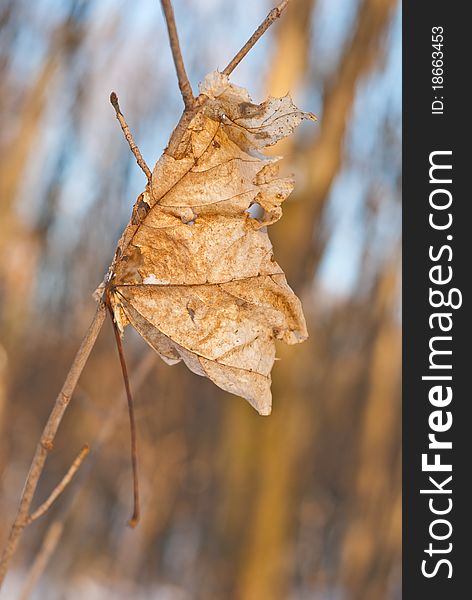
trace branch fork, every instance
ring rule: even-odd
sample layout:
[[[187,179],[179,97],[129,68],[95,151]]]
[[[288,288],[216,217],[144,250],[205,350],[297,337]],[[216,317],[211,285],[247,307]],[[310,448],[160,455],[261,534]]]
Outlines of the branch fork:
[[[88,446],[83,447],[65,475],[46,500],[30,515],[30,510],[34,495],[49,452],[53,449],[56,434],[81,374],[105,320],[107,312],[103,296],[99,301],[95,315],[74,359],[61,390],[58,395],[38,443],[25,484],[16,516],[13,522],[7,542],[0,560],[0,588],[5,577],[11,560],[15,553],[24,528],[46,513],[72,480],[89,451]],[[179,41],[171,0],[161,0],[169,36],[169,40],[180,89],[185,108],[184,113],[170,140],[168,148],[176,147],[180,133],[185,127],[196,110],[206,101],[202,96],[195,98],[186,72]],[[269,14],[246,43],[229,63],[222,72],[229,76],[264,33],[280,16],[290,0],[283,0]],[[121,110],[116,93],[112,92],[110,99],[123,132],[138,165],[146,176],[149,185],[152,178],[152,173],[142,156]],[[139,513],[137,502],[137,489],[135,486],[135,512],[130,524],[134,525]]]

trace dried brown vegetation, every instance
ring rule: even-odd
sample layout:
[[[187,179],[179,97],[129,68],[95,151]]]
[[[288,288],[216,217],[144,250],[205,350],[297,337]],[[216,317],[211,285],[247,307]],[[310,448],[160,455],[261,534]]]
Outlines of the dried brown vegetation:
[[[363,0],[340,46],[339,58],[331,69],[320,70],[321,57],[312,53],[310,27],[318,6],[314,0],[293,0],[273,37],[272,61],[266,48],[257,69],[265,68],[270,94],[281,95],[305,85],[310,91],[323,90],[322,105],[299,102],[320,113],[319,132],[286,143],[275,151],[288,156],[286,172],[295,171],[299,186],[284,206],[284,219],[270,228],[277,258],[303,300],[310,339],[295,350],[280,344],[272,389],[276,408],[268,420],[178,365],[172,368],[151,359],[139,339],[126,339],[132,373],[141,369],[141,381],[135,382],[142,491],[142,523],[135,532],[124,529],[129,503],[128,430],[123,408],[122,387],[110,330],[99,340],[56,439],[34,509],[40,506],[70,467],[80,447],[88,441],[92,451],[68,487],[44,517],[27,530],[8,585],[15,591],[19,574],[31,571],[21,597],[28,597],[35,582],[43,597],[86,595],[86,582],[94,579],[100,597],[138,597],[144,588],[173,598],[259,600],[341,593],[350,600],[373,600],[397,598],[400,538],[399,431],[400,332],[397,311],[398,272],[397,235],[385,235],[385,221],[391,222],[398,190],[398,138],[387,115],[382,123],[379,152],[367,165],[355,163],[346,150],[356,97],[365,78],[383,69],[383,49],[395,2],[387,0]],[[95,107],[107,106],[104,92],[91,110],[89,99],[100,78],[118,61],[121,72],[106,83],[126,96],[127,121],[149,127],[155,112],[161,130],[172,80],[144,50],[165,45],[154,29],[126,39],[126,61],[120,51],[123,35],[119,10],[105,18],[74,1],[46,27],[44,12],[28,27],[47,30],[50,42],[25,78],[12,69],[15,34],[31,8],[24,2],[4,2],[0,22],[12,46],[0,45],[0,73],[6,91],[0,99],[5,124],[1,134],[1,315],[0,382],[1,539],[5,539],[32,450],[93,309],[89,294],[107,266],[118,234],[118,219],[125,220],[130,209],[127,183],[131,164],[109,111],[94,117]],[[368,183],[358,243],[361,247],[357,279],[350,293],[332,300],[323,289],[319,269],[334,225],[326,217],[334,181],[346,169],[355,168]],[[74,160],[88,151],[98,175],[90,200],[83,198]],[[197,49],[214,42],[194,33],[196,58],[189,71],[193,80],[197,62],[213,68]],[[88,210],[67,221],[75,188]],[[62,125],[53,118],[66,97],[72,107]],[[229,33],[233,8],[213,18]],[[47,131],[57,131],[55,153],[46,152]],[[27,183],[37,165],[41,173]]]
[[[275,358],[275,339],[294,344],[307,339],[306,325],[299,300],[287,284],[283,271],[275,260],[266,227],[281,218],[281,205],[293,189],[293,180],[278,177],[278,159],[263,157],[261,150],[288,136],[303,119],[315,118],[298,110],[289,97],[271,98],[260,105],[253,105],[247,91],[230,83],[227,76],[214,72],[208,76],[200,87],[200,106],[186,128],[173,154],[167,150],[156,164],[147,190],[138,198],[133,216],[122,237],[103,286],[120,332],[130,323],[166,363],[173,365],[182,360],[192,372],[208,378],[223,389],[246,399],[264,416],[271,413],[271,372]],[[256,206],[261,215],[251,217],[247,211]]]

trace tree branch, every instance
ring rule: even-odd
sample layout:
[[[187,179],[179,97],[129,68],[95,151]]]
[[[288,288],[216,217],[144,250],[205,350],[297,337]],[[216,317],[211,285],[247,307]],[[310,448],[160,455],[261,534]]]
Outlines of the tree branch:
[[[88,445],[84,445],[81,450],[60,482],[52,491],[49,496],[27,520],[27,525],[44,515],[54,502],[65,489],[72,479],[80,467],[83,461],[88,454],[90,450]]]
[[[4,579],[10,562],[16,550],[23,531],[28,522],[28,515],[36,488],[44,467],[48,453],[52,449],[56,434],[79,378],[97,338],[106,317],[106,311],[103,304],[99,304],[94,317],[76,355],[44,428],[37,446],[25,484],[17,513],[0,561],[0,587]]]
[[[46,568],[62,536],[67,518],[79,504],[86,488],[84,484],[92,472],[94,461],[90,459],[79,474],[73,485],[78,488],[76,493],[68,495],[66,502],[62,504],[59,513],[49,526],[30,572],[27,577],[22,591],[20,595],[20,600],[27,600],[31,594],[36,583]],[[118,408],[114,405],[103,420],[103,424],[97,437],[93,444],[92,456],[97,456],[114,432],[123,415],[125,405],[119,402]],[[152,370],[156,366],[157,354],[149,348],[145,356],[133,370],[134,372],[131,383],[135,391],[139,390]],[[123,402],[126,398],[126,392],[120,396]]]
[[[152,174],[148,166],[143,158],[139,149],[135,142],[128,125],[120,109],[117,93],[113,92],[110,95],[110,101],[116,113],[116,116],[119,122],[125,137],[133,154],[135,157],[138,165],[145,174],[149,183],[150,183]]]
[[[186,71],[181,51],[171,0],[161,0],[161,3],[165,18],[169,36],[169,40],[178,79],[179,86],[186,110],[190,110],[193,106],[195,101],[193,93]]]
[[[225,75],[229,76],[257,42],[269,27],[279,18],[286,7],[287,7],[289,0],[282,0],[279,5],[271,10],[265,19],[246,43],[230,62],[222,72]]]
[[[289,3],[289,0],[282,0],[275,8],[271,10],[265,19],[246,43],[221,73],[229,76],[265,32],[281,15]],[[174,158],[183,134],[195,113],[202,105],[206,100],[203,94],[194,99],[192,94],[192,99],[186,107],[185,111],[172,134],[165,152]],[[165,5],[168,5],[171,12],[171,16],[175,32],[175,39],[177,43],[177,50],[183,70],[185,79],[191,92],[190,85],[186,77],[177,37],[170,0],[161,0],[165,12]],[[170,26],[168,21],[169,34],[172,48],[172,39]],[[177,66],[178,60],[173,50],[177,71],[179,73]]]

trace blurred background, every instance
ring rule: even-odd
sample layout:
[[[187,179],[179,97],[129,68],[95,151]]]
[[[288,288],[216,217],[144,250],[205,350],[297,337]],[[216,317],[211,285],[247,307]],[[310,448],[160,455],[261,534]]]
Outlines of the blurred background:
[[[228,395],[180,365],[166,366],[129,327],[124,342],[134,389],[138,422],[142,520],[135,532],[125,526],[131,511],[132,484],[129,455],[129,430],[119,364],[110,323],[106,323],[63,422],[36,495],[35,506],[46,498],[86,441],[92,448],[76,479],[48,513],[25,531],[1,598],[65,599],[246,600],[398,600],[400,596],[401,489],[400,484],[400,350],[401,20],[399,0],[292,0],[282,19],[272,27],[233,74],[232,81],[249,89],[255,101],[290,91],[298,107],[318,114],[319,122],[301,126],[294,137],[276,146],[275,153],[285,155],[284,170],[296,175],[297,187],[284,206],[284,218],[269,229],[277,259],[304,305],[311,339],[300,346],[280,347],[273,373],[274,411],[269,418],[260,417],[244,400]],[[0,545],[6,537],[38,437],[96,306],[90,295],[102,279],[135,199],[146,183],[125,142],[108,100],[111,89],[117,92],[124,113],[149,166],[155,165],[183,108],[158,0],[0,0],[0,201]],[[184,56],[194,89],[208,71],[224,67],[275,4],[270,0],[173,0]]]

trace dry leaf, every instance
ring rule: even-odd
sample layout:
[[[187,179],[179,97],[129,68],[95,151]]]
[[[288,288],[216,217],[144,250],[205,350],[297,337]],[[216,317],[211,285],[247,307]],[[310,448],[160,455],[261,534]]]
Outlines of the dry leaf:
[[[216,72],[207,76],[200,89],[202,102],[187,127],[172,157],[167,150],[154,167],[151,184],[136,202],[131,222],[123,235],[106,284],[107,294],[120,330],[130,323],[168,364],[182,360],[195,373],[207,377],[223,389],[245,398],[264,416],[271,412],[271,371],[275,358],[275,338],[291,344],[303,341],[308,336],[300,302],[288,285],[282,270],[275,260],[266,227],[281,217],[281,204],[294,188],[292,179],[278,177],[278,158],[269,158],[259,153],[262,149],[291,134],[303,118],[315,118],[298,110],[289,97],[271,98],[259,105],[253,104],[246,90],[230,84],[226,76]]]

